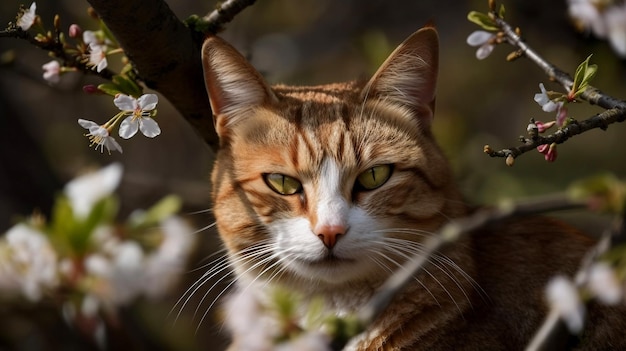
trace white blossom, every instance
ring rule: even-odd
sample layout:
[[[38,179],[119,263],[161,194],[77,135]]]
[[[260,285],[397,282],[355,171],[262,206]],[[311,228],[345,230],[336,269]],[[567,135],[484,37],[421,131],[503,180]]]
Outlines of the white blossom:
[[[129,115],[121,124],[119,130],[120,137],[127,139],[133,137],[139,129],[146,137],[154,138],[159,135],[161,131],[156,121],[151,117],[158,103],[158,96],[155,94],[145,94],[137,99],[127,95],[119,94],[114,98],[114,104],[122,111]]]
[[[310,331],[297,336],[293,339],[286,342],[280,344],[276,346],[275,350],[278,351],[331,351],[330,344],[330,338],[325,334],[321,332],[317,331],[310,332]]]
[[[489,56],[495,47],[493,43],[493,39],[495,38],[495,34],[486,31],[478,30],[473,32],[469,35],[467,39],[467,43],[471,46],[478,46],[476,57],[481,60]]]
[[[31,301],[41,300],[44,290],[53,288],[58,284],[57,267],[57,255],[44,234],[24,224],[17,224],[6,233],[3,244],[3,254],[0,258],[0,289],[12,293],[21,293]]]
[[[69,200],[75,215],[79,218],[84,218],[90,213],[93,206],[96,202],[109,195],[117,188],[122,176],[122,166],[117,162],[103,168],[98,171],[83,175],[67,183],[64,190]]]
[[[112,136],[111,137],[107,128],[92,121],[81,119],[79,119],[78,122],[81,126],[90,131],[86,136],[90,138],[91,145],[95,145],[96,151],[99,147],[102,154],[104,148],[106,147],[110,155],[111,149],[123,153],[121,146],[117,142]]]
[[[43,76],[45,80],[52,84],[56,84],[60,81],[60,77],[61,69],[59,62],[55,60],[53,60],[41,66],[44,71]]]
[[[590,290],[598,300],[607,305],[614,305],[618,303],[622,300],[622,288],[615,273],[611,267],[605,263],[599,262],[590,267],[588,286]]]
[[[614,51],[622,58],[626,57],[626,3],[601,0],[568,0],[568,14],[580,29],[592,32],[595,36],[601,39],[608,39]]]
[[[162,239],[158,248],[147,257],[144,270],[145,288],[146,295],[153,298],[158,298],[165,294],[171,286],[175,284],[178,278],[185,268],[187,259],[193,247],[194,240],[193,233],[190,226],[180,218],[175,216],[172,216],[161,222]]]
[[[89,63],[92,67],[95,71],[100,72],[108,66],[108,62],[106,56],[106,46],[93,43],[89,44],[90,49],[89,54]]]
[[[626,2],[620,6],[615,6],[605,12],[604,18],[606,23],[608,39],[614,51],[622,58],[626,58]]]
[[[558,276],[551,279],[547,286],[547,299],[552,309],[556,310],[569,329],[573,333],[577,333],[581,331],[584,325],[584,320],[585,310],[578,293],[578,291],[574,284],[567,278],[562,276]]]
[[[15,24],[19,27],[24,31],[26,31],[31,28],[35,21],[36,15],[36,4],[37,3],[33,2],[30,7],[30,8],[24,11]]]

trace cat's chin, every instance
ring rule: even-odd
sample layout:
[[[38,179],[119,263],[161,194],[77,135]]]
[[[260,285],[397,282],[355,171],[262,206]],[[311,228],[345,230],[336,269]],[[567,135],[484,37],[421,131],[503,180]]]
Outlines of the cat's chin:
[[[352,258],[344,258],[333,255],[329,255],[323,258],[311,260],[307,259],[298,259],[292,262],[290,269],[299,276],[308,280],[315,279],[322,282],[334,284],[339,284],[364,279],[364,274],[368,271],[363,262]]]

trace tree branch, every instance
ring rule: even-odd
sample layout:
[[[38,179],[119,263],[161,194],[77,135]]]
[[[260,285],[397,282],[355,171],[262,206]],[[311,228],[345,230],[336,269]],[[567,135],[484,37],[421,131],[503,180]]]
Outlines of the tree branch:
[[[515,158],[542,145],[548,145],[553,143],[560,144],[574,136],[596,128],[606,130],[608,125],[626,120],[626,102],[603,93],[598,89],[592,86],[588,86],[579,97],[584,100],[607,110],[582,121],[574,121],[550,135],[544,136],[538,136],[536,131],[530,131],[531,138],[520,137],[521,146],[507,148],[497,151],[493,150],[488,144],[483,150],[490,156],[507,158],[507,164],[512,165]],[[545,72],[550,79],[558,82],[568,93],[572,88],[574,82],[573,78],[568,74],[544,59],[535,50],[522,40],[518,30],[514,30],[493,8],[489,14],[499,29],[503,40],[518,49],[511,57],[516,58],[524,56],[529,59]]]
[[[222,31],[224,24],[229,22],[240,12],[247,7],[255,3],[257,0],[227,0],[224,2],[219,4],[214,11],[201,19],[209,24],[207,30],[211,33],[216,33]]]
[[[603,130],[607,129],[608,125],[626,120],[626,109],[612,108],[582,121],[574,121],[558,130],[554,133],[546,136],[540,136],[535,134],[529,138],[520,137],[524,145],[508,148],[497,151],[493,150],[487,146],[485,149],[485,153],[492,157],[506,157],[511,156],[515,158],[522,154],[535,149],[541,145],[556,143],[560,144],[566,141],[572,137],[583,133],[589,130],[599,128]]]
[[[140,79],[150,88],[159,92],[169,100],[212,149],[216,150],[218,146],[218,139],[214,128],[211,108],[204,84],[200,50],[204,37],[203,33],[192,31],[179,20],[163,0],[136,0],[132,1],[116,0],[87,0],[92,6],[114,35],[127,56],[133,63]],[[213,31],[220,29],[239,12],[255,1],[248,0],[230,0],[208,17],[210,21],[214,21]]]

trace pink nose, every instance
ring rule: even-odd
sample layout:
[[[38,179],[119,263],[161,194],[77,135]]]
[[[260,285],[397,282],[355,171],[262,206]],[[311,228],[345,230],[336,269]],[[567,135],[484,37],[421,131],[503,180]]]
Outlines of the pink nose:
[[[335,245],[340,236],[345,234],[346,228],[342,225],[325,225],[317,228],[316,233],[318,237],[324,244],[328,249],[332,249]]]

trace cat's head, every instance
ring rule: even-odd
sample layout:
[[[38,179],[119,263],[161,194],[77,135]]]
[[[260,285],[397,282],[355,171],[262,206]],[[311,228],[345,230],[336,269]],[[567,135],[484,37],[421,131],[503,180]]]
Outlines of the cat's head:
[[[459,198],[446,160],[434,141],[430,128],[433,118],[438,60],[438,37],[434,28],[426,27],[413,34],[394,51],[369,81],[306,87],[268,86],[258,72],[232,47],[217,37],[208,38],[202,50],[205,78],[221,146],[213,173],[213,205],[219,231],[240,276],[296,284],[336,285],[362,280],[379,280],[385,278],[410,254],[419,250],[419,243],[449,218],[460,214]]]

